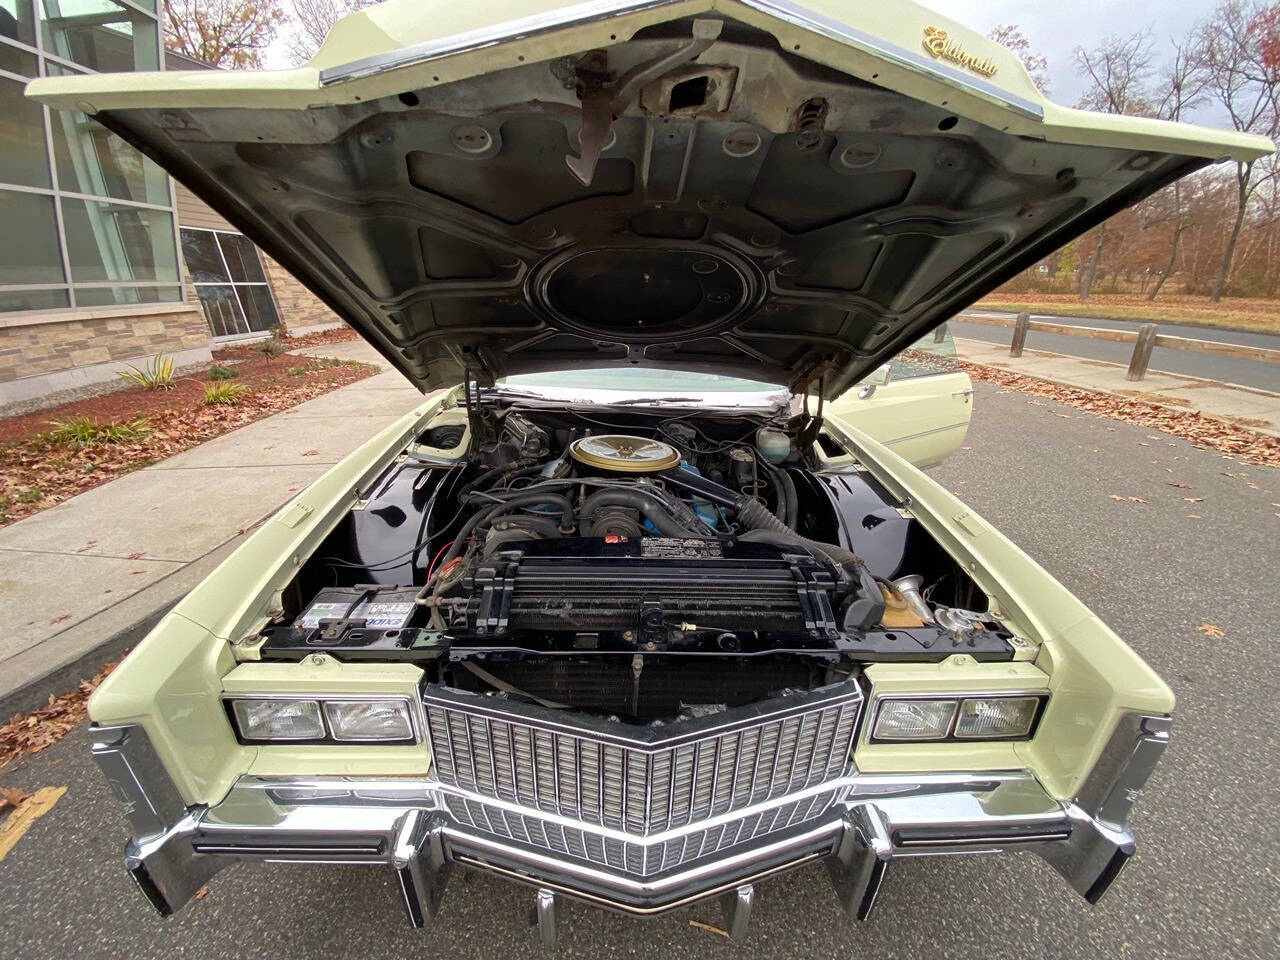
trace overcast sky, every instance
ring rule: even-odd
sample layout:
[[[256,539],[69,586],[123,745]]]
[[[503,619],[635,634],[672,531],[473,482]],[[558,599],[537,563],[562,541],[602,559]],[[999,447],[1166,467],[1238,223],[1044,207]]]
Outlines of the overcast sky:
[[[1075,75],[1072,51],[1077,46],[1092,47],[1108,34],[1128,35],[1151,28],[1156,41],[1157,63],[1168,55],[1170,40],[1184,37],[1196,23],[1205,19],[1217,5],[1217,0],[1029,0],[921,0],[924,5],[985,34],[997,24],[1017,23],[1037,51],[1049,59],[1050,99],[1065,105],[1074,105],[1082,89],[1082,81]]]
[[[1219,0],[1047,0],[921,0],[924,5],[985,34],[997,24],[1013,23],[1019,25],[1038,51],[1049,59],[1050,95],[1055,102],[1070,106],[1076,103],[1083,85],[1075,74],[1072,52],[1077,45],[1092,47],[1109,34],[1127,35],[1150,28],[1155,36],[1158,61],[1168,52],[1170,39],[1183,37],[1198,22],[1206,18]],[[266,62],[268,67],[284,67],[290,64],[281,36],[268,48]]]

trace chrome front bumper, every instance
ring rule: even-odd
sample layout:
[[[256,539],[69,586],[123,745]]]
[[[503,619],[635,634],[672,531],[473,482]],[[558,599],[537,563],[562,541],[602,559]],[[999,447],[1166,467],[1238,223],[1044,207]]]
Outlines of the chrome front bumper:
[[[850,917],[868,918],[891,861],[904,857],[1027,849],[1043,857],[1091,904],[1100,900],[1136,848],[1127,826],[1128,812],[1168,741],[1169,718],[1135,715],[1124,717],[1094,770],[1072,802],[1056,801],[1026,772],[851,775],[821,787],[836,795],[817,817],[648,876],[635,876],[477,828],[449,812],[460,801],[494,803],[432,780],[242,777],[215,807],[185,807],[140,726],[94,728],[94,754],[126,809],[135,835],[126,848],[125,864],[152,905],[165,916],[181,906],[220,869],[237,860],[384,865],[396,871],[410,923],[424,927],[436,916],[454,865],[487,871],[532,886],[542,937],[555,942],[559,897],[568,896],[637,916],[657,915],[713,896],[723,898],[727,930],[735,939],[745,935],[758,880],[819,860],[825,860],[841,907]],[[714,819],[643,838],[646,844],[686,843],[715,825]],[[791,796],[734,812],[733,818],[777,815],[778,806],[796,800]]]

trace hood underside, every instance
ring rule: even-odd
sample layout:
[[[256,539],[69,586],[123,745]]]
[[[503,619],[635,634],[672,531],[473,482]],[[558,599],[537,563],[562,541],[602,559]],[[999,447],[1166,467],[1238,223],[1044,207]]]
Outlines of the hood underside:
[[[1117,211],[1207,162],[1214,144],[1179,150],[1177,137],[1109,130],[1105,136],[1036,137],[1047,104],[1032,89],[1024,98],[939,65],[923,84],[891,83],[904,69],[892,56],[852,48],[846,63],[830,52],[815,60],[754,15],[762,4],[721,3],[696,18],[682,13],[687,4],[650,3],[641,22],[606,17],[611,40],[601,46],[578,19],[532,37],[528,29],[467,53],[489,61],[443,76],[452,56],[382,57],[356,28],[369,20],[340,24],[321,55],[333,62],[345,26],[352,39],[341,52],[352,67],[255,75],[161,75],[156,89],[110,87],[111,76],[36,82],[33,93],[59,105],[93,106],[98,119],[147,153],[290,270],[424,390],[456,383],[468,372],[483,383],[512,374],[578,367],[643,365],[735,375],[834,395],[1012,275]],[[984,71],[1003,57],[993,46]]]

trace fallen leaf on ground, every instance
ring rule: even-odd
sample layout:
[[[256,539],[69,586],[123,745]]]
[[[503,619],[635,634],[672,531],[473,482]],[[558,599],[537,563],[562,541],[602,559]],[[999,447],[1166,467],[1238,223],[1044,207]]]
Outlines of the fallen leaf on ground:
[[[923,351],[909,350],[900,355],[905,359],[949,371],[959,368],[970,375],[971,379],[990,383],[999,388],[1051,399],[1094,415],[1162,431],[1189,441],[1199,447],[1213,449],[1241,460],[1280,467],[1280,437],[1263,434],[1222,418],[1196,410],[1175,409],[1147,401],[1065,386],[993,366],[969,361],[944,361]]]
[[[1184,497],[1183,499],[1185,502],[1194,503],[1203,502],[1203,497]]]
[[[100,672],[88,680],[82,681],[74,691],[58,696],[51,695],[45,706],[29,713],[15,715],[0,727],[0,770],[18,757],[42,751],[64,737],[78,726],[85,716],[85,705],[89,696],[116,666],[114,662],[104,666]]]
[[[136,560],[141,558],[145,555],[144,552],[135,552],[128,554],[126,558],[132,560]]]
[[[29,795],[20,788],[14,787],[0,787],[0,810],[10,807],[18,807]]]
[[[209,894],[209,887],[205,885],[200,887],[198,891],[193,895],[195,900],[202,900]]]
[[[1197,628],[1200,633],[1212,639],[1221,639],[1225,637],[1225,632],[1213,623],[1205,622]]]
[[[1187,483],[1179,482],[1167,482],[1169,485],[1179,489],[1190,489],[1192,485]]]
[[[63,614],[56,616],[50,621],[50,625],[54,625],[64,621],[70,618],[70,614]]]
[[[311,449],[302,451],[301,456],[308,457],[314,456],[318,455],[319,450],[315,449]]]
[[[1143,504],[1149,502],[1142,498],[1134,496],[1126,496],[1116,495],[1112,494],[1110,498],[1115,501],[1122,502],[1129,502]]]

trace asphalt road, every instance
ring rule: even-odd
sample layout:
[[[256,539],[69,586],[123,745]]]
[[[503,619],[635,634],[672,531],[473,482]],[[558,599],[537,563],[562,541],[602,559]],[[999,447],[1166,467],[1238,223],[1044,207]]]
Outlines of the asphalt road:
[[[1242,465],[1165,436],[978,383],[974,425],[965,448],[935,472],[937,478],[992,521],[1092,606],[1165,676],[1180,697],[1173,743],[1135,813],[1140,852],[1103,904],[1091,909],[1044,863],[1028,855],[907,861],[892,867],[873,920],[861,925],[841,918],[822,869],[807,869],[762,885],[750,941],[738,950],[688,921],[722,922],[714,903],[643,924],[571,903],[557,955],[600,958],[971,957],[993,960],[1030,957],[1275,958],[1280,927],[1280,834],[1275,827],[1280,758],[1275,731],[1280,624],[1280,470]],[[0,954],[24,960],[81,956],[123,958],[541,957],[528,891],[485,876],[455,875],[438,925],[429,932],[407,929],[389,874],[375,869],[238,865],[213,878],[209,894],[166,922],[151,915],[118,863],[125,822],[88,757],[82,732],[0,774],[0,782],[29,789],[66,784],[69,790],[0,863]],[[1198,631],[1207,622],[1226,632],[1219,640]]]
[[[1197,352],[1157,347],[1153,351],[1149,369],[1243,385],[1280,392],[1280,365]],[[1127,365],[1132,355],[1133,344],[1029,330],[1026,348]],[[1161,334],[1280,350],[1280,335],[1170,324],[1160,327]],[[1013,329],[953,320],[948,324],[953,336],[1008,345],[1012,337]],[[1135,331],[1143,325],[1137,321],[1052,316],[1033,314],[1031,318],[1066,325]],[[1013,318],[1017,314],[974,309],[974,314]]]

